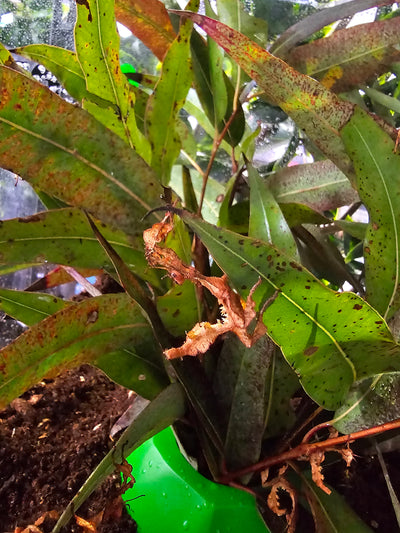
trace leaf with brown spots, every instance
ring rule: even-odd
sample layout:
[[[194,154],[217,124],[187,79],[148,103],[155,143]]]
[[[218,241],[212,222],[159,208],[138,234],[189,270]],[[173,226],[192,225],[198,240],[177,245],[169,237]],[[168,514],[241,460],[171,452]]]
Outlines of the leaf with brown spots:
[[[373,306],[388,320],[400,307],[400,198],[397,193],[400,189],[400,155],[394,152],[395,143],[379,126],[376,122],[361,109],[357,109],[349,122],[342,130],[342,136],[349,154],[353,161],[357,177],[357,188],[361,199],[369,214],[369,223],[364,242],[365,271],[367,300]]]
[[[152,398],[169,382],[163,370],[160,350],[155,342],[150,325],[145,321],[137,305],[124,293],[101,296],[85,300],[78,304],[71,305],[36,324],[12,343],[0,351],[0,379],[1,405],[2,407],[46,376],[56,376],[64,369],[73,367],[85,362],[94,364],[102,369],[116,381],[139,392],[140,382],[138,375],[142,374],[147,377],[142,383],[147,390],[144,395]],[[95,315],[97,320],[90,321]]]
[[[321,81],[324,86],[337,93],[348,91],[359,85],[364,84],[389,70],[392,63],[400,61],[400,52],[397,48],[400,28],[400,19],[396,17],[391,19],[372,22],[337,31],[329,36],[298,47],[293,50],[287,59],[288,63],[298,70]]]
[[[168,185],[172,167],[181,149],[181,143],[177,127],[178,114],[184,103],[192,82],[192,69],[190,55],[190,38],[193,25],[189,20],[182,22],[179,34],[171,45],[164,59],[161,74],[153,92],[150,96],[146,107],[145,122],[147,134],[152,150],[151,164],[163,185]]]
[[[6,67],[0,67],[0,88],[2,95],[0,106],[0,166],[9,169],[28,181],[36,189],[76,207],[84,208],[102,221],[118,227],[139,242],[140,229],[145,225],[141,219],[149,210],[158,205],[161,188],[153,171],[121,138],[114,134],[83,110],[66,102],[38,83]]]
[[[281,348],[286,359],[298,375],[305,390],[320,405],[333,410],[339,407],[354,382],[368,376],[400,369],[400,346],[395,343],[387,326],[380,315],[360,297],[352,293],[336,293],[321,283],[307,270],[271,244],[246,237],[212,225],[184,210],[174,210],[197,235],[208,249],[214,260],[227,275],[230,283],[245,300],[252,290],[252,298],[255,303],[254,311],[260,312],[264,303],[278,291],[274,304],[264,310],[263,319],[269,335]],[[261,282],[257,288],[252,289],[260,278]],[[354,309],[354,305],[362,307]]]
[[[82,2],[77,2],[77,21],[75,27],[75,45],[77,57],[85,79],[87,91],[103,100],[102,106],[91,98],[84,100],[83,107],[110,129],[116,133],[132,148],[148,162],[150,158],[150,148],[148,142],[136,125],[136,119],[133,110],[135,99],[134,93],[130,89],[129,82],[122,72],[120,67],[119,50],[120,40],[116,25],[116,20],[114,12],[114,0],[86,0]],[[108,106],[103,104],[108,101]]]
[[[342,101],[318,82],[307,76],[298,72],[281,60],[271,54],[241,33],[213,19],[194,13],[176,11],[177,13],[189,18],[198,25],[226,51],[231,57],[265,92],[266,97],[272,104],[280,106],[297,124],[323,152],[331,160],[349,177],[353,177],[352,165],[340,137],[339,131],[347,122],[352,114],[354,106],[350,103]]]
[[[117,20],[123,24],[158,57],[159,60],[162,60],[169,47],[176,36],[166,9],[163,3],[158,0],[127,0],[116,0],[115,11]]]

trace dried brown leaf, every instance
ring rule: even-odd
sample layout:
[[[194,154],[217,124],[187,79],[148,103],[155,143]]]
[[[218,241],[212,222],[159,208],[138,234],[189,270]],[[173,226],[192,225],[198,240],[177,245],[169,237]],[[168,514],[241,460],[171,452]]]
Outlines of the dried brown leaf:
[[[90,522],[76,515],[75,514],[76,523],[81,527],[82,527],[84,533],[97,533],[97,526],[92,522]]]
[[[309,459],[311,467],[312,477],[313,480],[316,485],[327,494],[331,494],[331,490],[324,484],[324,477],[322,473],[322,463],[325,458],[325,452],[318,450],[310,455]]]
[[[173,228],[172,216],[169,212],[162,222],[154,224],[151,228],[145,231],[143,235],[145,244],[146,257],[150,266],[166,269],[170,277],[178,284],[182,284],[185,280],[189,280],[198,286],[204,287],[217,298],[220,305],[222,319],[213,324],[206,322],[198,323],[187,335],[185,343],[179,347],[166,350],[165,355],[170,359],[186,356],[195,356],[205,353],[220,335],[229,332],[235,333],[246,347],[250,347],[266,333],[266,328],[262,321],[262,313],[259,315],[253,332],[248,331],[250,324],[257,316],[255,309],[255,304],[252,297],[259,283],[252,288],[245,303],[240,297],[228,284],[226,276],[218,277],[205,276],[192,266],[185,265],[173,250],[159,246]]]
[[[285,478],[278,476],[278,477],[271,487],[271,491],[268,497],[267,502],[270,509],[279,516],[285,516],[288,526],[287,533],[294,533],[296,525],[297,509],[297,495],[295,490]],[[281,507],[279,497],[279,491],[283,491],[287,493],[291,500],[291,511]]]

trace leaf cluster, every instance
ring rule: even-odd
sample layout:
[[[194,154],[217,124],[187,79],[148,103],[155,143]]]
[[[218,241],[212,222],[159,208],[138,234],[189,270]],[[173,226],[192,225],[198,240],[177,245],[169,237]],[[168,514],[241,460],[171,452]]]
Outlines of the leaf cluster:
[[[184,11],[168,10],[160,0],[90,0],[78,3],[74,52],[45,44],[31,44],[11,51],[0,44],[0,165],[31,183],[47,210],[29,217],[0,222],[0,267],[4,273],[46,262],[59,266],[42,281],[45,288],[78,278],[112,276],[117,288],[109,295],[91,287],[91,296],[81,302],[65,301],[41,292],[0,289],[0,309],[31,327],[21,337],[0,351],[0,402],[3,406],[41,379],[86,361],[98,367],[116,381],[152,401],[136,424],[128,429],[62,518],[59,527],[114,464],[161,428],[183,419],[200,445],[197,453],[208,475],[219,481],[241,483],[269,498],[276,513],[287,517],[294,529],[294,486],[304,491],[319,529],[345,531],[347,522],[365,528],[342,501],[341,512],[311,482],[304,466],[291,465],[293,479],[282,471],[271,481],[262,460],[271,455],[279,459],[309,431],[313,420],[347,434],[398,418],[398,379],[400,364],[397,325],[400,306],[400,166],[396,128],[400,117],[399,84],[398,17],[380,19],[299,44],[339,18],[336,7],[324,9],[289,27],[266,52],[272,6],[267,2],[251,16],[239,1],[217,0],[217,13],[206,0],[206,15],[198,14],[199,1],[191,0]],[[122,69],[117,20],[123,22],[162,63],[157,73],[127,74]],[[74,100],[72,105],[36,81],[16,63],[14,53],[48,67]],[[317,484],[324,489],[321,463],[324,453],[309,456]],[[280,489],[292,497],[292,509],[283,512],[276,497]],[[267,152],[276,132],[282,132],[283,152]],[[340,439],[337,446],[325,448],[345,454]],[[350,2],[348,16],[357,11],[356,2]],[[379,409],[370,406],[376,395],[379,399]]]

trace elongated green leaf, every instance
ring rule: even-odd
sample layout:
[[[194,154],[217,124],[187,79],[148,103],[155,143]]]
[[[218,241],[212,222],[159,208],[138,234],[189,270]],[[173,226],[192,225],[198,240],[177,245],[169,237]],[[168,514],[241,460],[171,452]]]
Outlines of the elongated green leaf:
[[[266,21],[249,14],[244,9],[244,4],[239,0],[217,0],[217,4],[219,19],[229,26],[239,31],[255,41],[262,46],[266,47],[268,35],[268,25]]]
[[[145,356],[139,355],[131,348],[124,348],[117,351],[102,354],[91,362],[119,384],[132,390],[146,398],[153,399],[168,383],[168,378],[160,362],[160,354],[155,351],[145,353]],[[47,317],[71,305],[76,305],[71,302],[65,301],[52,295],[4,289],[0,289],[0,309],[14,318],[32,326]]]
[[[113,473],[117,465],[122,464],[125,458],[144,442],[174,422],[185,414],[185,398],[181,387],[178,383],[173,383],[160,393],[138,416],[123,433],[106,456],[92,473],[80,490],[67,507],[51,533],[59,533],[61,529],[73,517],[77,510],[106,477]]]
[[[168,184],[173,163],[179,154],[181,144],[176,125],[179,111],[183,105],[192,81],[192,70],[190,58],[190,37],[193,24],[189,21],[184,21],[181,26],[179,36],[174,40],[165,57],[160,78],[147,104],[145,121],[148,135],[152,150],[152,165],[160,180],[164,185]]]
[[[77,57],[82,69],[85,78],[87,91],[111,103],[110,107],[99,106],[90,99],[84,102],[84,107],[101,122],[121,137],[145,159],[148,160],[150,155],[147,141],[137,127],[135,115],[132,111],[134,104],[134,94],[130,89],[129,82],[121,71],[119,57],[119,49],[120,39],[117,31],[114,10],[114,0],[87,0],[77,3],[77,22],[75,26],[75,41]]]
[[[101,354],[90,363],[103,371],[108,377],[120,385],[134,391],[139,395],[147,399],[151,400],[165,388],[170,382],[161,362],[161,352],[153,348],[153,351],[147,350],[140,351],[130,347],[124,347],[124,348],[111,352]],[[152,342],[156,343],[154,337]],[[148,341],[150,344],[150,337]]]
[[[393,372],[387,374],[379,375],[354,384],[341,407],[336,411],[333,424],[339,431],[345,434],[350,433],[394,420],[400,417],[400,372]]]
[[[312,509],[312,513],[315,521],[315,530],[319,533],[372,533],[373,530],[368,527],[355,513],[347,504],[345,500],[337,491],[332,489],[332,493],[328,495],[315,485],[311,478],[310,471],[301,475],[302,483],[302,491],[306,493],[308,501]]]
[[[288,57],[288,63],[298,70],[319,80],[326,87],[335,92],[345,92],[387,71],[392,63],[400,59],[400,51],[397,47],[399,41],[400,19],[396,17],[391,19],[376,21],[372,23],[358,25],[353,27],[337,31],[330,36],[296,48]]]
[[[15,319],[20,321],[29,326],[34,324],[56,312],[71,305],[71,302],[64,301],[63,299],[55,297],[54,295],[42,293],[43,294],[0,288],[0,309]]]
[[[294,409],[292,403],[292,398],[296,391],[300,388],[299,379],[282,355],[279,349],[276,347],[270,365],[266,382],[266,391],[265,430],[264,439],[284,435],[290,428],[294,426],[296,418]]]
[[[162,60],[172,42],[176,36],[164,4],[158,0],[136,0],[133,2],[130,0],[116,0],[115,11],[117,20],[126,26],[137,37],[161,60]]]
[[[364,245],[367,299],[386,319],[391,317],[400,306],[399,280],[400,272],[400,200],[397,194],[392,193],[400,188],[400,159],[398,154],[393,153],[394,143],[388,135],[361,109],[357,109],[349,122],[342,131],[342,136],[349,154],[354,162],[357,178],[357,186],[361,199],[368,210],[370,219]]]
[[[203,214],[204,219],[212,223],[217,223],[218,220],[220,207],[224,197],[224,186],[220,183],[212,178],[209,178],[203,203],[202,216]],[[170,185],[173,189],[180,197],[184,198],[184,192],[182,180],[182,168],[174,165]],[[196,196],[198,202],[199,201],[202,184],[202,176],[197,171],[191,170],[191,177]]]
[[[29,73],[17,64],[9,51],[4,45],[0,43],[0,65],[3,65],[18,71],[19,72],[26,75],[27,76],[29,76]]]
[[[349,205],[359,199],[357,192],[352,188],[350,183],[346,176],[329,159],[307,164],[294,166],[283,169],[268,177],[268,183],[278,203],[297,203],[305,205],[319,212],[322,212],[339,207],[343,205]]]
[[[31,59],[36,62],[43,65],[55,75],[58,80],[72,97],[78,101],[86,100],[91,100],[96,104],[104,109],[113,105],[112,103],[99,97],[99,96],[90,93],[86,88],[86,83],[84,75],[75,52],[54,46],[43,44],[34,44],[15,49],[14,52],[24,57]]]
[[[242,34],[213,19],[197,14],[185,12],[183,13],[206,31],[208,35],[214,39],[259,85],[265,92],[267,97],[273,104],[278,105],[303,129],[314,143],[348,176],[352,177],[352,167],[348,156],[345,152],[339,131],[350,118],[353,110],[353,105],[348,102],[342,101],[316,81],[304,75],[297,72],[281,60],[272,55]]]
[[[86,112],[65,102],[43,86],[5,67],[0,67],[0,84],[2,95],[0,106],[0,165],[11,170],[28,181],[35,187],[70,204],[84,208],[103,221],[117,226],[131,235],[138,236],[146,225],[140,220],[148,210],[158,205],[161,190],[153,172],[139,156],[127,146],[124,141],[101,125]]]
[[[170,340],[170,336],[163,324],[158,313],[152,298],[142,285],[137,275],[131,271],[124,261],[100,232],[92,220],[88,217],[91,227],[99,242],[111,260],[119,277],[121,284],[125,289],[127,294],[137,303],[146,319],[151,324],[154,333],[161,346],[165,346]]]
[[[289,256],[296,260],[298,259],[298,253],[295,241],[290,229],[274,196],[266,181],[262,179],[258,173],[252,165],[247,162],[247,167],[250,189],[250,207],[249,230],[249,236],[271,243],[282,250]]]
[[[96,239],[85,215],[81,210],[72,208],[42,212],[29,217],[6,220],[0,223],[0,265],[17,265],[25,263],[41,263],[45,261],[52,263],[79,267],[104,269],[113,272],[113,266]],[[136,250],[132,247],[128,238],[123,232],[111,229],[104,225],[102,229],[103,234],[128,265],[137,275],[150,282],[156,287],[161,287],[161,281],[148,266],[143,253],[136,242]]]
[[[211,87],[214,100],[214,124],[217,128],[226,115],[228,101],[227,90],[225,84],[223,66],[224,55],[222,51],[218,46],[216,42],[209,38],[207,40],[207,47],[209,55],[209,68]],[[208,0],[206,0],[205,4],[207,16],[211,17],[215,14],[212,9]]]
[[[128,296],[124,294],[102,296],[85,300],[79,304],[69,306],[32,327],[11,344],[0,351],[0,390],[1,394],[0,405],[3,406],[44,377],[57,375],[62,369],[70,368],[84,362],[92,362],[106,353],[112,352],[128,344],[135,347],[135,351],[148,355],[158,353],[160,371],[162,371],[161,354],[155,342],[149,325],[144,321],[140,311]],[[152,355],[153,360],[157,355]]]
[[[284,355],[299,376],[302,386],[315,401],[328,409],[336,409],[344,399],[354,381],[376,374],[400,369],[400,348],[394,341],[386,324],[380,315],[357,295],[350,293],[337,293],[328,289],[304,268],[270,244],[239,235],[211,225],[181,210],[180,216],[198,235],[223,271],[227,274],[235,288],[244,296],[261,279],[261,284],[254,294],[254,300],[259,307],[271,296],[277,292],[276,300],[265,310],[263,317],[269,335],[281,348]]]
[[[265,382],[274,346],[271,340],[267,338],[260,339],[252,348],[246,348],[237,337],[232,335],[225,340],[218,362],[214,385],[214,389],[228,417],[225,441],[225,457],[228,469],[237,469],[248,465],[257,462],[260,456],[265,420]]]
[[[209,55],[208,47],[200,35],[196,31],[192,32],[191,46],[192,64],[193,62],[194,85],[198,96],[205,113],[203,117],[197,116],[195,117],[213,139],[216,133],[213,128],[209,128],[205,117],[206,116],[210,124],[215,127],[215,118],[218,114],[215,108],[217,104],[212,89],[212,74],[210,70]],[[231,146],[236,146],[240,141],[243,135],[245,123],[243,110],[241,105],[238,105],[236,114],[229,126],[225,139],[221,146],[226,150],[226,142],[229,142]],[[235,90],[229,78],[222,72],[226,88],[227,96],[227,104],[226,113],[221,122],[216,126],[219,133],[223,130],[231,116],[233,111],[233,101]],[[228,149],[228,153],[232,152]]]

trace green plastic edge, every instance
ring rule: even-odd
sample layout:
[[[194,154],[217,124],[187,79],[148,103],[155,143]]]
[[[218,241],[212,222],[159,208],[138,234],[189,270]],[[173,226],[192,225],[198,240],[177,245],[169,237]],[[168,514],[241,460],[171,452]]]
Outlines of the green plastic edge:
[[[240,490],[215,483],[205,478],[194,469],[184,457],[179,449],[173,430],[169,427],[162,431],[135,450],[126,460],[132,465],[132,473],[135,479],[134,487],[127,490],[123,496],[128,512],[138,524],[138,533],[155,533],[169,530],[178,533],[202,533],[209,531],[215,533],[241,533],[246,530],[255,533],[270,533],[257,509],[255,498],[250,494]]]

